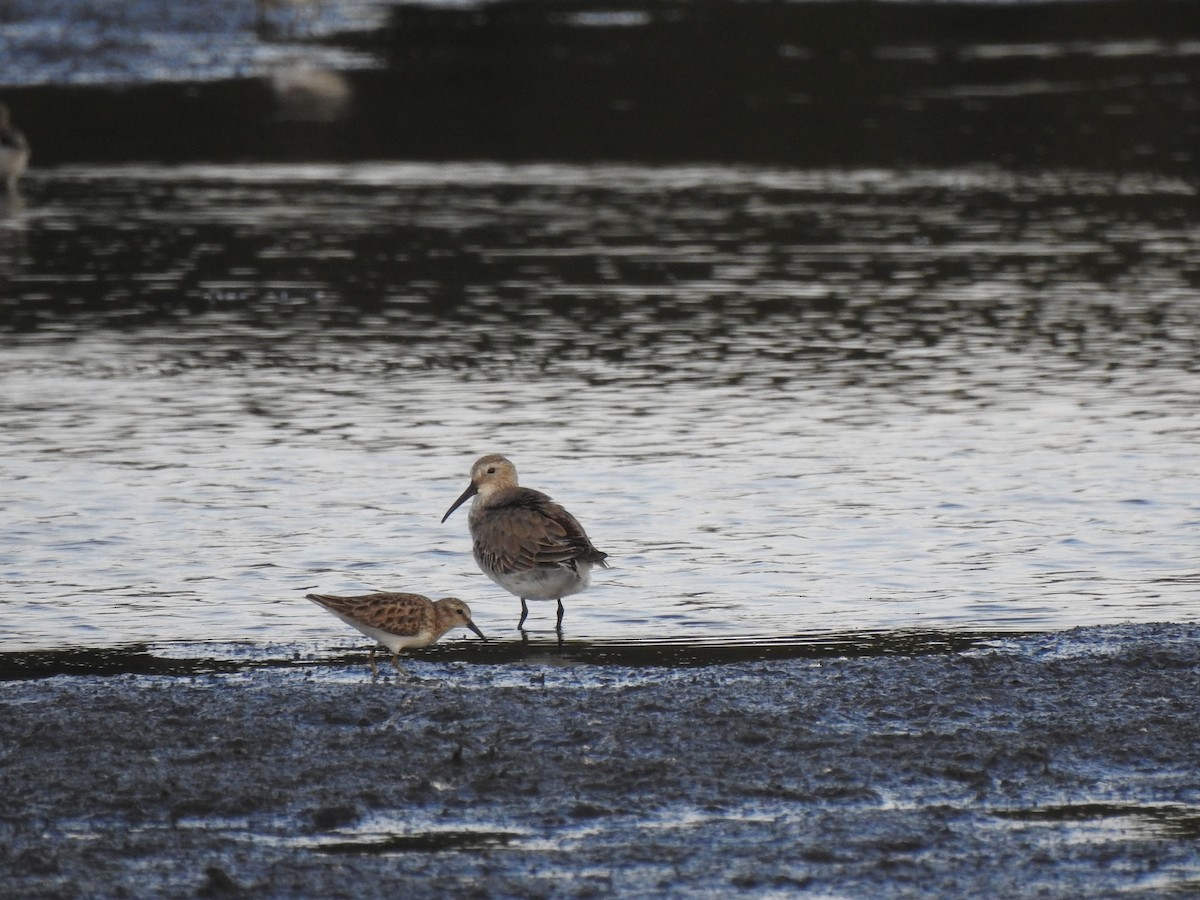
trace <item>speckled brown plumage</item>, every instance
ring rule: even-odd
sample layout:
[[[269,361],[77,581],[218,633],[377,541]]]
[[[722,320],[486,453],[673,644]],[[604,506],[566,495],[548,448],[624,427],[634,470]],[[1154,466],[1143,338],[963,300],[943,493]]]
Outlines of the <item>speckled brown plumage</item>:
[[[435,642],[451,629],[460,626],[470,629],[482,639],[487,639],[473,621],[467,604],[456,598],[444,598],[435,602],[422,595],[388,592],[346,597],[330,595],[308,594],[307,598],[391,650],[393,665],[403,674],[398,658],[400,650],[413,647],[423,647]],[[372,647],[370,661],[373,675],[377,674]]]

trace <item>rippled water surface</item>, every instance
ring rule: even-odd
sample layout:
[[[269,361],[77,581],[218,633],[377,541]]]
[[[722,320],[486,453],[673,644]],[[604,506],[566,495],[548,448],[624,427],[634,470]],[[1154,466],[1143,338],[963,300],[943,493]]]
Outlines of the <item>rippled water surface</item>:
[[[568,640],[738,642],[803,640],[816,635],[915,630],[985,632],[1200,618],[1200,303],[1200,227],[1195,184],[1169,177],[968,168],[957,170],[796,170],[748,167],[363,163],[337,166],[75,167],[28,179],[23,202],[0,220],[0,523],[0,651],[194,641],[312,648],[361,646],[360,637],[303,599],[304,593],[395,589],[466,598],[488,635],[513,639],[519,603],[478,574],[470,555],[465,510],[438,524],[478,454],[503,451],[517,463],[524,484],[546,491],[576,513],[615,566],[565,605]],[[550,633],[554,604],[531,604],[531,629]]]

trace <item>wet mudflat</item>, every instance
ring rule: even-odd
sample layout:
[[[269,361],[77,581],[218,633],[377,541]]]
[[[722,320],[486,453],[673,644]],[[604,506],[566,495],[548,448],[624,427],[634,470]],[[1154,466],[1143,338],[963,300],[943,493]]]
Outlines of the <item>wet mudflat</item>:
[[[554,664],[553,656],[498,666],[417,658],[409,664],[418,681],[371,683],[361,665],[276,667],[214,676],[59,677],[6,682],[0,690],[2,896],[373,896],[480,896],[715,895],[741,889],[833,896],[1042,896],[1181,895],[1200,889],[1200,627],[1151,625],[1083,629],[1053,635],[990,641],[965,651],[919,655],[788,659],[690,667]]]

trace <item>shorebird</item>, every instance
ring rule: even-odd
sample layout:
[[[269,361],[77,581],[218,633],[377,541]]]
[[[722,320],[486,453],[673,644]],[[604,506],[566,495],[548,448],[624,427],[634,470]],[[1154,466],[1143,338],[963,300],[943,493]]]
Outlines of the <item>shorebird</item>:
[[[557,629],[561,632],[564,610],[562,598],[588,588],[592,566],[608,567],[605,554],[593,545],[579,522],[565,509],[544,493],[518,486],[516,467],[504,456],[493,454],[481,457],[472,467],[470,484],[444,515],[442,523],[469,498],[475,497],[468,516],[474,557],[481,571],[497,584],[521,599],[521,614],[517,628],[521,629],[528,615],[527,600],[557,600]]]
[[[393,664],[399,674],[407,674],[399,663],[398,654],[403,649],[427,646],[437,641],[453,627],[464,626],[486,641],[486,637],[474,623],[468,605],[457,598],[444,598],[435,602],[424,596],[410,593],[376,593],[366,595],[346,597],[308,593],[306,597],[364,634],[374,639],[391,651]],[[370,651],[369,660],[373,677],[378,677],[374,645]]]
[[[17,180],[25,169],[30,155],[29,145],[22,133],[11,126],[9,108],[0,102],[0,177],[4,180],[8,193],[15,192]]]

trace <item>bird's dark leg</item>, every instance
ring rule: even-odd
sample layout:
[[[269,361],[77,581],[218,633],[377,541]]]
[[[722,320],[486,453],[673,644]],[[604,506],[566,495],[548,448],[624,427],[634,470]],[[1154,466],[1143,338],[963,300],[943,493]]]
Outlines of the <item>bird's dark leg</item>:
[[[407,678],[411,675],[400,665],[398,653],[392,653],[392,662],[398,674],[403,677]]]
[[[558,598],[557,603],[558,603],[557,612],[557,622],[556,627],[561,635],[562,625],[562,621],[564,613],[564,607],[561,598]]]
[[[528,613],[526,598],[521,597],[521,615],[517,626],[520,631],[527,617]]]
[[[375,681],[378,677],[378,672],[375,660],[375,649],[373,646],[369,653],[369,662],[373,678]]]

